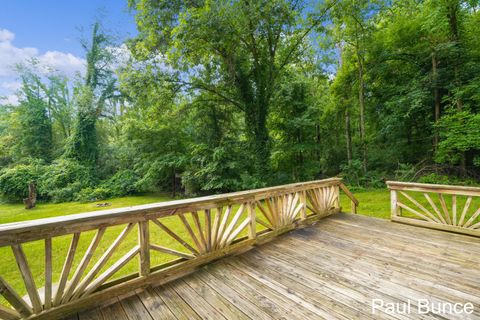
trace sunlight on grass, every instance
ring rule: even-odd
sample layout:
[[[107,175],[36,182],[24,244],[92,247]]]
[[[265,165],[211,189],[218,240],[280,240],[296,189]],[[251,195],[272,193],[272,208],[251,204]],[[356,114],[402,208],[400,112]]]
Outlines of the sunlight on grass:
[[[148,195],[127,196],[129,197],[115,198],[96,202],[82,203],[78,202],[56,203],[38,203],[35,208],[28,210],[25,209],[23,204],[0,204],[0,224],[6,223],[45,218],[60,216],[92,211],[96,211],[144,204],[167,201],[173,199],[163,194],[146,194]],[[105,207],[98,207],[96,204],[109,202],[112,205]]]
[[[357,213],[368,216],[386,219],[390,219],[390,192],[386,189],[376,189],[374,190],[357,191],[353,193],[360,203],[358,208]],[[346,212],[350,212],[351,210],[350,200],[345,194],[341,193],[341,202],[342,211]]]

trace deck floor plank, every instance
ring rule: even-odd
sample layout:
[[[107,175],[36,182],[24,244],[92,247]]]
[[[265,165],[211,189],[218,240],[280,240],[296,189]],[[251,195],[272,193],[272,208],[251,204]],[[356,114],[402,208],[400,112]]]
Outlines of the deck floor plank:
[[[147,289],[139,293],[138,292],[138,296],[149,313],[153,319],[175,319],[174,315],[167,305],[155,292],[152,288],[147,288]]]
[[[154,288],[154,289],[158,297],[162,299],[172,312],[176,318],[180,320],[201,319],[201,318],[178,294],[174,289],[175,282]]]
[[[99,308],[95,308],[79,314],[79,320],[103,320],[104,318],[102,313],[100,309]]]
[[[249,275],[242,270],[236,269],[231,269],[227,263],[224,263],[219,263],[220,268],[209,268],[214,270],[213,272],[226,281],[234,288],[244,296],[248,297],[251,296],[251,301],[261,307],[270,309],[275,308],[275,313],[279,313],[290,319],[296,319],[300,320],[305,319],[312,319],[317,315],[305,308],[298,308],[297,304],[277,291],[267,286],[253,277]]]
[[[465,319],[465,316],[429,314],[388,314],[386,309],[371,314],[371,299],[382,299],[386,302],[398,303],[410,300],[415,307],[416,299],[428,299],[432,302],[442,303],[447,302],[473,303],[475,312],[468,319],[480,319],[480,238],[399,224],[380,219],[350,214],[336,214],[320,221],[314,226],[292,232],[248,252],[212,263],[189,275],[168,284],[157,287],[153,286],[110,305],[79,313],[78,320],[89,319],[121,320],[128,319],[295,319],[401,319]]]
[[[117,302],[107,306],[101,309],[101,310],[104,320],[128,320],[128,317],[123,308],[121,304]]]
[[[478,274],[475,270],[469,270],[470,262],[464,265],[444,262],[444,260],[439,258],[426,256],[419,253],[415,254],[407,253],[403,250],[392,250],[393,245],[390,240],[386,239],[382,240],[384,246],[365,241],[355,242],[345,239],[333,233],[326,232],[322,230],[321,234],[315,235],[315,243],[312,245],[323,249],[326,242],[330,243],[336,253],[341,253],[353,258],[360,254],[364,261],[384,263],[388,263],[393,271],[397,271],[411,276],[415,279],[430,281],[435,284],[458,288],[461,292],[465,290],[477,297],[480,296],[480,281]],[[310,239],[301,236],[295,241],[302,241],[306,245],[311,243]],[[436,276],[440,269],[442,274],[441,279]],[[344,249],[348,246],[348,250]]]
[[[209,266],[209,272],[199,272],[198,275],[201,280],[222,295],[232,304],[238,308],[251,319],[256,319],[267,320],[274,319],[277,312],[282,309],[281,306],[276,306],[272,303],[265,302],[269,299],[258,299],[258,302],[255,301],[256,293],[251,291],[249,292],[245,292],[242,287],[235,287],[229,279],[222,276],[211,271]],[[216,269],[216,264],[212,268]],[[227,268],[227,273],[232,273],[228,270]],[[262,302],[264,303],[257,303]]]
[[[121,298],[120,303],[128,318],[132,320],[147,320],[152,318],[148,311],[140,299],[137,295],[132,295],[122,299]]]

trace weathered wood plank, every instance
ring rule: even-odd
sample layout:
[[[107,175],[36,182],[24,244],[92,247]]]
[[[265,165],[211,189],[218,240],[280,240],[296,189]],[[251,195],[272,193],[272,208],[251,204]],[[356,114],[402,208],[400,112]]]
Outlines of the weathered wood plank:
[[[22,297],[20,297],[16,291],[0,276],[0,294],[23,316],[27,317],[33,313],[32,307],[28,305]]]
[[[175,316],[178,320],[202,319],[178,294],[173,288],[170,284],[163,285],[165,286],[154,288],[156,293],[166,304]]]
[[[45,238],[45,278],[44,301],[44,309],[48,310],[51,307],[52,303],[52,277],[53,273],[52,266],[52,240],[51,238],[47,238],[46,240]]]
[[[103,315],[99,308],[95,308],[81,313],[78,316],[79,320],[104,320]]]
[[[132,295],[124,299],[120,298],[120,302],[129,320],[144,320],[153,319],[152,317],[143,304],[140,299],[137,295]]]
[[[17,311],[10,308],[5,307],[2,305],[0,305],[0,319],[7,320],[17,320],[22,316]]]
[[[138,225],[138,232],[139,254],[139,276],[147,276],[150,272],[150,240],[149,221],[141,221]]]
[[[215,208],[228,205],[258,200],[277,194],[286,194],[316,187],[338,185],[341,181],[340,177],[320,180],[245,191],[195,198],[121,208],[84,213],[58,217],[4,224],[0,225],[0,247],[24,242],[37,240],[96,229],[106,226],[140,222],[146,219],[152,219],[182,213]]]
[[[105,320],[128,320],[128,318],[123,308],[120,303],[121,302],[117,302],[109,305],[105,307],[101,308],[101,312],[104,319]]]
[[[64,263],[61,273],[60,279],[55,296],[53,303],[55,307],[60,304],[63,297],[64,291],[70,272],[76,252],[80,237],[80,233],[74,233],[69,247],[67,256]]]
[[[82,276],[92,258],[94,253],[98,246],[107,228],[100,228],[96,233],[85,253],[74,274],[65,291],[64,296],[62,300],[64,302],[69,300],[72,295]]]
[[[138,296],[149,313],[154,319],[176,319],[175,315],[172,312],[166,304],[155,292],[152,288],[147,288],[147,289],[137,294]]]
[[[22,277],[29,297],[32,304],[34,313],[39,313],[42,309],[42,305],[41,301],[32,273],[28,264],[26,256],[21,245],[13,245],[12,248],[18,267]]]
[[[85,288],[92,282],[95,277],[101,270],[118,247],[133,228],[134,224],[130,222],[117,237],[115,240],[100,258],[85,277],[84,277],[75,290],[72,297],[73,299],[77,298],[84,293]]]

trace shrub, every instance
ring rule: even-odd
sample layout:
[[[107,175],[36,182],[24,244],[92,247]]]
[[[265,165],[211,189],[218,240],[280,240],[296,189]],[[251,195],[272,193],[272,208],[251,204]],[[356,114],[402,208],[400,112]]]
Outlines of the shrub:
[[[125,170],[119,171],[108,180],[101,184],[101,188],[109,190],[111,196],[116,196],[118,197],[127,195],[132,194],[138,191],[137,184],[139,180],[138,176],[131,170]]]
[[[47,167],[41,178],[39,185],[41,192],[55,202],[74,201],[77,195],[84,188],[95,186],[95,179],[93,178],[92,169],[74,160],[66,159],[59,159]]]
[[[89,188],[91,187],[81,190],[77,195],[76,200],[80,201],[81,202],[88,202],[102,200],[112,197],[112,195],[111,190],[102,187],[94,188]]]
[[[20,164],[13,167],[4,169],[0,171],[0,192],[8,201],[19,201],[28,196],[28,187],[29,183],[33,183],[37,184],[45,168],[40,162],[34,162],[29,164]]]

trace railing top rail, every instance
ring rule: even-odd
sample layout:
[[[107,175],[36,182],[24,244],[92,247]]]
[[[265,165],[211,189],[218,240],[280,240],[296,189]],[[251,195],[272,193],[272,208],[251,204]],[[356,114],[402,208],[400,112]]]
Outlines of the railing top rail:
[[[342,183],[341,182],[340,187],[345,193],[350,200],[357,206],[359,205],[359,201],[347,187]]]
[[[476,196],[480,196],[480,188],[478,187],[463,186],[445,185],[435,184],[417,183],[405,182],[391,181],[387,181],[386,184],[390,190],[402,190],[411,191],[428,192],[432,192],[448,194],[467,195]]]
[[[156,218],[199,209],[207,209],[229,204],[233,204],[248,201],[260,200],[269,196],[299,191],[318,186],[340,185],[342,178],[330,178],[326,179],[311,181],[230,193],[150,204],[82,213],[70,215],[4,224],[0,224],[0,246],[17,242],[40,240],[45,238],[96,229],[96,228],[142,221],[149,218]]]

